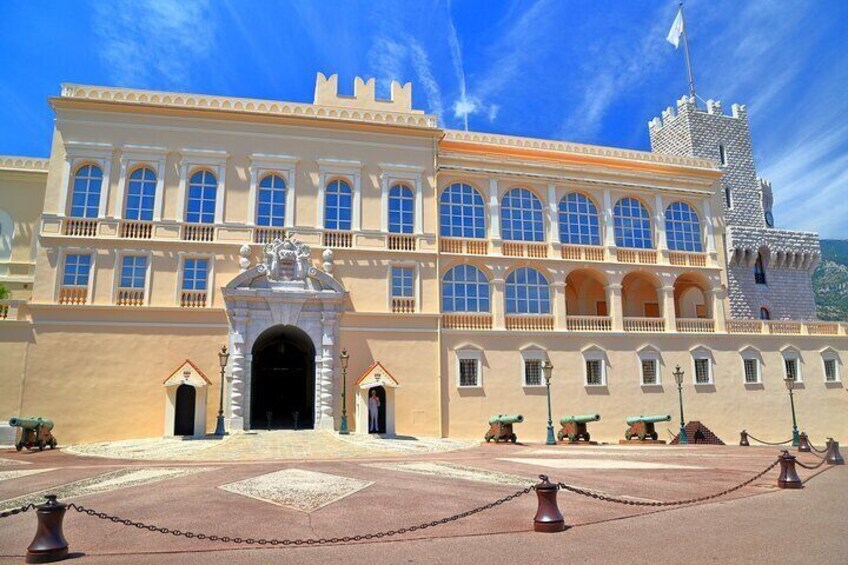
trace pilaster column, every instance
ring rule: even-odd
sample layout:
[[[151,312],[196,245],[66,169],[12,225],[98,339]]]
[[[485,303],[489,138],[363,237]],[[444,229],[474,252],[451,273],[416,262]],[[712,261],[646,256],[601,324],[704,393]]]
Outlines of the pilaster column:
[[[556,188],[554,183],[549,183],[547,186],[548,205],[546,209],[547,210],[548,224],[547,238],[549,243],[560,243],[559,237],[558,216],[556,193]]]
[[[665,227],[664,204],[663,198],[661,194],[655,194],[655,211],[654,218],[656,238],[656,247],[660,253],[666,256],[668,249],[667,239]]]
[[[713,219],[710,202],[707,198],[703,202],[704,229],[705,249],[710,258],[710,264],[715,266],[717,259]]]
[[[232,431],[244,430],[245,381],[250,369],[250,355],[245,353],[245,337],[247,316],[242,314],[234,314],[231,319],[232,328],[229,338],[230,360],[229,389],[229,398],[225,398],[225,412],[229,414],[227,430]]]
[[[499,187],[497,179],[489,179],[489,213],[490,239],[494,241],[501,239],[500,219],[499,210]]]
[[[319,377],[321,382],[318,388],[319,399],[316,416],[316,428],[324,429],[332,431],[335,427],[333,418],[334,388],[335,342],[338,323],[338,312],[326,310],[322,313],[322,342]]]
[[[114,217],[118,219],[123,219],[124,215],[124,206],[126,186],[128,180],[127,175],[129,164],[128,160],[123,156],[120,160],[120,164],[119,175],[116,193],[116,199],[114,211]]]
[[[492,290],[492,298],[491,302],[493,321],[493,329],[505,329],[505,280],[502,278],[493,278],[491,282]]]
[[[718,333],[722,333],[726,332],[726,316],[724,307],[726,295],[726,289],[722,286],[710,288],[709,295],[712,301],[712,317],[715,321],[715,331]]]
[[[563,331],[567,329],[567,318],[566,287],[567,283],[565,273],[555,273],[554,277],[553,286],[554,294],[553,298],[554,316],[555,330]]]
[[[613,211],[611,199],[611,191],[608,189],[604,189],[603,194],[603,208],[602,212],[603,224],[603,238],[604,244],[607,248],[611,249],[615,247],[615,237],[614,230]]]
[[[663,314],[667,332],[676,332],[676,315],[674,299],[674,286],[664,286],[661,288],[663,303]]]
[[[609,313],[611,317],[612,331],[624,331],[623,317],[622,286],[620,283],[611,283],[608,285],[609,299]]]

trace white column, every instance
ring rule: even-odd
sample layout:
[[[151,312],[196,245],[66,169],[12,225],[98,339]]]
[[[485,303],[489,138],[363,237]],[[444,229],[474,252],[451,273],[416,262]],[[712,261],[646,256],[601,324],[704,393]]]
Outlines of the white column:
[[[164,157],[157,161],[157,180],[156,191],[154,201],[153,221],[161,221],[163,216],[164,194],[164,184],[165,168],[166,162]]]
[[[657,241],[655,242],[656,248],[660,251],[664,251],[668,249],[665,226],[664,205],[663,199],[661,194],[655,194],[655,211],[654,220],[656,227],[655,231]]]
[[[317,192],[317,216],[316,227],[319,229],[324,229],[325,206],[326,202],[326,195],[325,197],[327,174],[322,172],[319,176],[319,184]]]
[[[491,299],[491,307],[493,318],[493,329],[505,329],[505,280],[502,278],[493,278],[491,281],[492,294]]]
[[[62,167],[62,185],[63,189],[60,194],[59,205],[59,209],[55,211],[60,215],[64,216],[68,215],[67,203],[69,195],[72,189],[72,182],[71,178],[72,166],[72,158],[66,155]]]
[[[417,236],[423,234],[423,182],[420,174],[415,181],[415,209],[414,232]]]
[[[566,295],[566,281],[565,273],[557,272],[553,278],[553,291],[552,302],[554,309],[553,313],[555,317],[555,329],[561,331],[566,330],[567,326]]]
[[[250,183],[249,188],[248,211],[247,224],[255,226],[257,218],[257,203],[258,181],[258,177],[259,171],[254,167],[250,167]],[[285,213],[288,215],[288,205]],[[287,185],[287,193],[289,189]]]
[[[489,208],[490,230],[490,240],[500,240],[501,238],[499,207],[499,196],[498,179],[489,179]]]
[[[187,195],[187,186],[188,164],[183,161],[180,165],[180,174],[178,192],[177,214],[176,221],[183,221],[185,217],[185,210]]]
[[[116,193],[116,204],[114,217],[118,219],[122,219],[124,214],[124,205],[127,180],[127,172],[129,167],[129,163],[127,159],[121,157],[120,164],[119,176]]]
[[[661,288],[663,307],[663,314],[665,321],[667,332],[676,332],[676,314],[674,300],[674,286],[664,286]]]
[[[624,327],[623,320],[624,316],[622,298],[622,285],[619,283],[611,283],[608,285],[609,295],[609,313],[611,317],[612,329],[614,331],[623,331]]]
[[[557,211],[558,204],[556,198],[556,187],[554,183],[549,183],[547,187],[548,204],[547,208],[548,224],[548,241],[554,243],[559,243],[558,210]]]
[[[611,200],[611,193],[609,189],[603,189],[603,206],[604,208],[602,212],[604,227],[604,246],[611,248],[615,247],[615,240],[613,216],[613,210]]]
[[[224,222],[224,206],[226,194],[225,186],[226,176],[226,165],[220,165],[217,167],[218,183],[216,198],[215,221],[216,224],[220,224]]]
[[[295,201],[296,191],[296,169],[293,165],[288,171],[288,184],[286,188],[286,206],[284,222],[284,227],[289,229],[295,226],[296,200]]]
[[[334,430],[333,408],[334,394],[334,364],[335,338],[338,320],[338,312],[324,310],[322,314],[322,343],[319,375],[320,379],[320,397],[316,399],[316,412],[315,416],[316,428]]]
[[[101,187],[98,216],[102,218],[106,216],[106,208],[111,185],[111,155],[103,159],[103,183]]]
[[[389,216],[389,185],[388,178],[384,172],[381,176],[381,231],[384,233],[388,233],[389,229],[388,214]]]
[[[704,227],[705,249],[707,253],[715,253],[716,249],[715,244],[714,228],[713,223],[710,203],[708,199],[704,199],[702,209],[703,211]]]
[[[354,176],[354,189],[352,206],[353,204],[352,219],[352,231],[359,231],[361,227],[361,173],[357,172]]]
[[[230,394],[227,400],[225,409],[229,417],[227,429],[231,431],[237,431],[245,429],[244,423],[245,387],[246,376],[250,370],[248,357],[245,353],[245,336],[247,316],[242,314],[235,314],[232,319],[232,327],[229,342],[231,357],[229,390]]]
[[[722,333],[726,332],[726,317],[724,307],[726,295],[726,290],[721,286],[719,286],[710,288],[709,297],[712,301],[712,317],[715,321],[715,331],[718,333]]]

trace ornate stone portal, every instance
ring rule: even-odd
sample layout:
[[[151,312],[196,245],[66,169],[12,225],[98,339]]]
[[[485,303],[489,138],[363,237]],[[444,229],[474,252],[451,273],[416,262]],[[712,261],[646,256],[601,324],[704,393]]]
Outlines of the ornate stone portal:
[[[240,251],[242,272],[222,289],[230,326],[229,341],[230,355],[226,398],[227,429],[233,432],[248,429],[250,423],[252,359],[253,346],[259,336],[268,329],[279,326],[295,326],[305,332],[313,342],[315,353],[315,393],[314,420],[316,429],[334,429],[334,402],[338,396],[336,388],[340,386],[334,376],[339,321],[347,296],[345,288],[329,274],[312,266],[310,247],[288,236],[282,240],[278,239],[265,246],[260,264],[250,266],[251,248],[245,244]],[[325,271],[332,271],[332,253],[325,252],[323,258]]]

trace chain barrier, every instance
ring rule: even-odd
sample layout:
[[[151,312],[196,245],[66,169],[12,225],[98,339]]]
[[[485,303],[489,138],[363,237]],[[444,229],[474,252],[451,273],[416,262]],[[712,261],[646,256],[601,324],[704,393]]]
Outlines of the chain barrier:
[[[819,449],[812,444],[812,443],[808,441],[808,444],[814,452],[821,453],[826,453],[828,450],[827,446],[823,449]]]
[[[775,446],[784,445],[789,443],[793,441],[793,437],[785,441],[773,443],[764,441],[757,438],[748,433],[747,437],[759,443],[770,446]]]
[[[422,530],[456,521],[493,508],[520,497],[534,490],[536,486],[530,486],[485,505],[445,518],[435,520],[414,526],[367,534],[340,537],[324,538],[285,539],[271,538],[246,538],[214,535],[161,527],[118,517],[69,502],[68,507],[84,514],[107,521],[159,533],[191,539],[206,540],[217,542],[253,545],[289,546],[312,545],[329,545],[384,538]]]
[[[813,451],[810,451],[809,454],[817,458],[822,460],[826,460],[826,455],[820,455],[820,454]]]
[[[827,462],[825,458],[821,459],[818,464],[814,465],[807,465],[803,463],[796,458],[796,459],[795,463],[804,469],[813,470],[817,469]]]
[[[781,460],[777,460],[760,472],[751,478],[740,484],[715,494],[684,500],[664,502],[655,501],[643,501],[620,498],[615,497],[561,483],[559,483],[559,487],[564,490],[580,495],[597,499],[602,501],[635,506],[664,507],[680,506],[702,502],[718,498],[740,489],[759,479],[778,465]]]
[[[31,503],[26,505],[19,508],[15,508],[7,511],[0,512],[0,519],[5,518],[22,513],[24,513],[37,507]]]

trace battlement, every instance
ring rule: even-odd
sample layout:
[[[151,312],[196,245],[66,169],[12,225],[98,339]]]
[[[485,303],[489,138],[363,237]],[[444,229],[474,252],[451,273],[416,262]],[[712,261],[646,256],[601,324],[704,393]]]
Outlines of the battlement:
[[[328,77],[319,72],[316,77],[314,104],[321,106],[351,108],[380,111],[388,111],[400,113],[406,113],[423,114],[423,111],[412,109],[412,83],[402,84],[392,79],[390,87],[390,99],[386,100],[376,98],[376,85],[374,77],[367,80],[357,76],[354,80],[354,92],[353,96],[338,94],[338,74],[333,74]]]
[[[667,108],[661,113],[661,117],[656,117],[648,122],[649,130],[654,131],[658,130],[673,123],[679,116],[683,116],[692,113],[698,113],[718,116],[726,118],[743,120],[747,122],[747,109],[745,105],[735,104],[731,105],[731,115],[723,114],[722,101],[708,100],[706,104],[706,109],[702,109],[697,107],[695,99],[690,96],[683,96],[677,101],[676,108],[671,106]]]

